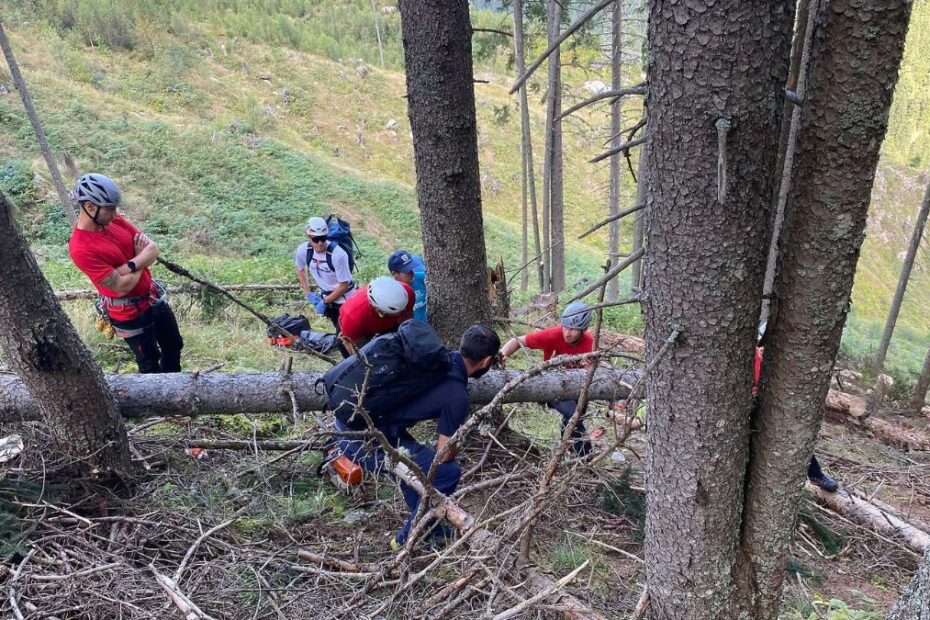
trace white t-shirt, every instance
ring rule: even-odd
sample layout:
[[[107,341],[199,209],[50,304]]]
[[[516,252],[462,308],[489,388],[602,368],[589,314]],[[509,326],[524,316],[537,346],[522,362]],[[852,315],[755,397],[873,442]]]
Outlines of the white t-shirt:
[[[295,266],[300,270],[306,269],[313,278],[319,288],[327,293],[331,292],[341,283],[353,281],[347,253],[338,244],[333,248],[331,258],[335,270],[331,270],[327,261],[325,252],[313,252],[309,266],[307,262],[308,241],[298,245],[295,255]],[[344,303],[346,296],[344,296],[335,303]]]

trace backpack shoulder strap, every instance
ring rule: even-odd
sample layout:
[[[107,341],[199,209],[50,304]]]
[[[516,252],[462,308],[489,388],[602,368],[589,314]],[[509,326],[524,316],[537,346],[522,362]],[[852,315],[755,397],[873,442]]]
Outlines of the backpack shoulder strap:
[[[306,257],[306,263],[305,267],[308,272],[310,272],[310,265],[312,264],[313,252],[312,244],[308,240],[307,244]]]
[[[325,252],[327,264],[330,270],[335,274],[335,269],[333,259],[333,252],[338,244],[334,241],[329,241],[327,244],[326,252]]]

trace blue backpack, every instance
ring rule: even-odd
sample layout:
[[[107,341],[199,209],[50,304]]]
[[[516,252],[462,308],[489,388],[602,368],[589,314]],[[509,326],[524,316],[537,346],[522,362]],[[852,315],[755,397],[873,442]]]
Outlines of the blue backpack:
[[[370,367],[367,390],[362,405],[375,421],[412,396],[420,394],[447,376],[451,366],[450,351],[429,324],[411,319],[401,324],[396,332],[376,337],[351,356],[329,370],[316,383],[322,383],[327,397],[327,403],[338,419],[351,428],[365,429],[365,420],[359,416],[352,418],[358,404],[358,397],[366,376],[366,366],[362,359],[366,359]]]
[[[326,220],[329,229],[328,234],[329,242],[327,246],[326,257],[329,268],[333,271],[335,271],[332,261],[332,253],[337,245],[343,249],[348,256],[350,271],[356,270],[356,258],[361,258],[361,252],[352,234],[350,224],[333,213],[328,216]]]

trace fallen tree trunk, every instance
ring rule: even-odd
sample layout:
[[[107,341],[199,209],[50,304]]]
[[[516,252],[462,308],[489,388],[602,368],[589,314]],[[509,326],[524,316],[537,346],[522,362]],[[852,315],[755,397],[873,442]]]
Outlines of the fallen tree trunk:
[[[121,414],[125,417],[186,416],[244,413],[281,413],[299,411],[323,410],[325,403],[324,397],[317,393],[314,386],[321,375],[317,373],[263,373],[259,374],[207,373],[199,374],[174,373],[141,375],[107,375],[106,379],[117,400]],[[585,377],[584,369],[560,372],[550,372],[532,377],[506,395],[504,402],[545,402],[550,400],[577,398]],[[39,420],[37,404],[16,375],[0,375],[0,423]],[[630,385],[636,381],[636,376],[627,371],[599,369],[590,389],[591,400],[617,400],[626,398]],[[469,382],[472,405],[488,404],[508,381],[520,375],[520,371],[493,371],[478,381]]]
[[[877,440],[901,449],[911,451],[930,450],[930,436],[918,429],[872,416],[867,416],[867,404],[865,399],[845,393],[829,390],[826,402],[826,417],[828,421],[844,423],[869,433]]]
[[[874,503],[853,496],[843,488],[834,493],[829,493],[808,482],[807,487],[820,501],[836,512],[888,538],[901,542],[917,553],[922,554],[930,548],[930,535],[900,518],[891,512],[882,509]]]

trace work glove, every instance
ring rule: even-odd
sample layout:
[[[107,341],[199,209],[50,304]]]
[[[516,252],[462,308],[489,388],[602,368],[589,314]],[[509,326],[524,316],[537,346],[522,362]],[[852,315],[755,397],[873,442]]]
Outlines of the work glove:
[[[311,305],[315,306],[322,301],[322,297],[313,292],[307,292],[306,295],[306,299]]]
[[[321,298],[319,301],[315,303],[315,310],[317,314],[322,315],[325,313],[326,309],[326,304]]]

